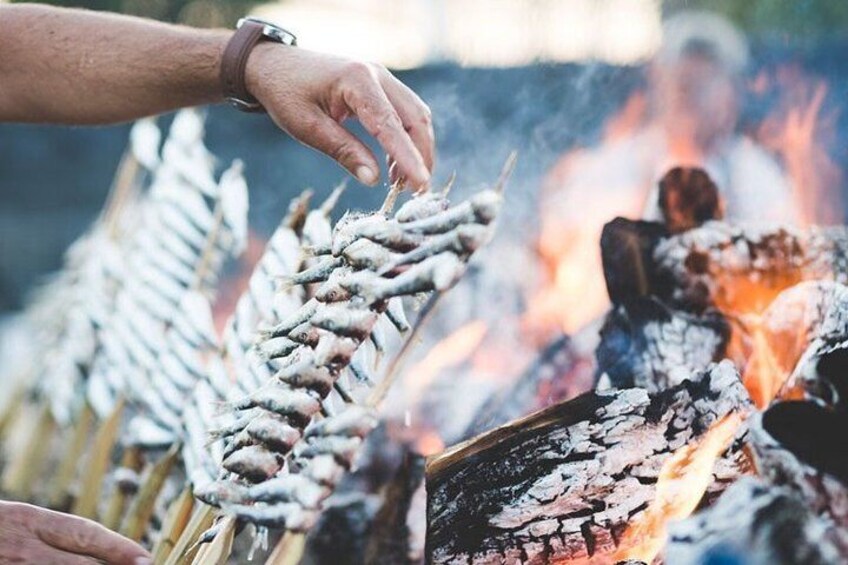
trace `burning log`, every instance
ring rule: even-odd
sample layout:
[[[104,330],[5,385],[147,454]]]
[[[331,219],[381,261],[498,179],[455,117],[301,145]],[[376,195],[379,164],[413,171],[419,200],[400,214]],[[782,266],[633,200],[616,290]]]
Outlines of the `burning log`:
[[[790,489],[771,485],[759,479],[744,477],[724,492],[716,504],[686,520],[672,525],[664,558],[667,563],[743,562],[753,565],[785,564],[790,565],[822,565],[843,562],[848,558],[848,554],[833,541],[833,528],[817,515]]]
[[[453,448],[428,461],[426,473],[428,496],[428,555],[433,563],[465,562],[498,563],[519,560],[530,564],[611,554],[623,543],[634,543],[626,534],[630,525],[636,522],[655,498],[655,486],[663,466],[679,448],[701,439],[714,424],[725,421],[728,415],[749,410],[749,399],[731,362],[722,362],[678,385],[651,397],[643,388],[588,393],[492,431]]]
[[[721,222],[709,222],[700,227],[668,238],[658,243],[653,255],[656,272],[660,278],[670,284],[670,298],[673,304],[697,310],[715,306],[725,312],[762,312],[780,292],[802,281],[813,280],[834,280],[838,282],[848,282],[848,228],[842,226],[799,229],[778,226],[762,227],[732,225]]]
[[[616,305],[652,294],[659,294],[658,289],[662,287],[653,257],[655,248],[668,234],[667,228],[660,223],[643,221],[634,221],[618,217],[604,226],[601,237],[601,252],[604,275],[610,300]]]
[[[755,415],[750,421],[749,438],[758,472],[774,484],[788,487],[797,493],[807,506],[814,512],[829,520],[840,533],[840,542],[843,549],[848,552],[848,450],[843,449],[844,439],[841,432],[848,426],[848,413],[830,410],[812,402],[800,401],[778,402],[761,414]]]
[[[829,282],[801,283],[780,295],[764,315],[763,330],[766,334],[774,365],[780,373],[780,382],[783,386],[782,396],[789,398],[808,398],[847,413],[846,395],[848,391],[848,314],[848,287],[841,284]]]
[[[723,218],[724,212],[718,189],[704,169],[693,167],[675,167],[666,173],[659,183],[659,207],[666,226],[671,233],[678,233],[693,229],[711,220],[719,220]]]
[[[709,365],[724,358],[730,334],[730,329],[723,316],[713,311],[700,316],[669,308],[655,298],[641,298],[616,307],[608,315],[600,333],[601,341],[596,351],[598,366],[599,386],[605,385],[617,388],[640,387],[652,392],[657,392],[678,384]]]
[[[384,502],[374,518],[365,553],[365,563],[372,565],[394,565],[413,562],[410,558],[410,533],[407,520],[413,497],[424,479],[424,458],[408,451],[403,462],[386,490]]]

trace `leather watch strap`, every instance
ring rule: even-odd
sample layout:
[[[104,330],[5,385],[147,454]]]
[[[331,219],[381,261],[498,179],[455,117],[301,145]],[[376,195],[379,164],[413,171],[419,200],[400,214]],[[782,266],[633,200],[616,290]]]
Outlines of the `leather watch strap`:
[[[241,110],[249,112],[262,112],[266,110],[248,91],[245,82],[245,70],[250,53],[258,42],[263,39],[263,25],[253,21],[245,21],[234,33],[225,48],[222,58],[220,70],[220,79],[224,95],[228,101]]]

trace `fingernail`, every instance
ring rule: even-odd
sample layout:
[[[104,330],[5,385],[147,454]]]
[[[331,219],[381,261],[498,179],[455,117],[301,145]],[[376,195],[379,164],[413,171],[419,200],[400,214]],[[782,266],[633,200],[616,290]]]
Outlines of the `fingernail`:
[[[431,176],[429,171],[425,165],[419,164],[417,172],[417,176],[423,180],[421,184],[429,184]]]
[[[135,559],[134,564],[135,565],[153,565],[153,562],[151,558],[147,557],[140,557]]]
[[[363,165],[356,168],[355,173],[356,178],[362,183],[368,185],[374,184],[377,180],[377,174],[374,170],[367,166]]]

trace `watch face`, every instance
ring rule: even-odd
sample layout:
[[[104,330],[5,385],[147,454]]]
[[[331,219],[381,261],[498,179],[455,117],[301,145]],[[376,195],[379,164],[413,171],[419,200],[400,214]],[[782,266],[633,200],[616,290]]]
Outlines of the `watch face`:
[[[271,40],[288,45],[296,46],[297,40],[295,35],[281,27],[269,21],[254,17],[246,17],[239,20],[236,27],[239,28],[247,21],[253,22],[263,26],[263,35]]]

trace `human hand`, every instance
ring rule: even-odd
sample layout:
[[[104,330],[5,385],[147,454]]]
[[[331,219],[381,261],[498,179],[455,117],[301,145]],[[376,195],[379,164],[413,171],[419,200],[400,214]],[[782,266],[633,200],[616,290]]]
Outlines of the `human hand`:
[[[270,43],[260,43],[253,51],[248,60],[245,79],[249,92],[261,102],[277,125],[300,141],[329,155],[364,184],[375,185],[379,179],[379,163],[368,147],[340,124],[345,120],[354,116],[380,144],[397,167],[397,175],[417,189],[428,186],[434,162],[435,142],[429,108],[419,97],[382,66],[356,62],[333,56]]]
[[[149,553],[132,541],[92,521],[22,503],[0,501],[0,563],[26,563],[74,565],[89,565],[98,563],[146,565],[152,563]]]

